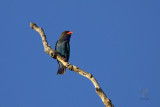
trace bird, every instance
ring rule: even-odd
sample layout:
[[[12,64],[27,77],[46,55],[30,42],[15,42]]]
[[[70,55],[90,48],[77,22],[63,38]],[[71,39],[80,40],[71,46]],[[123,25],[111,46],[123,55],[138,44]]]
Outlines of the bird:
[[[56,52],[58,52],[61,57],[64,58],[64,61],[68,62],[70,54],[70,42],[71,34],[74,32],[70,31],[66,31],[62,32],[62,33],[59,39],[56,43],[55,48]],[[57,60],[57,61],[59,65],[59,66],[58,70],[57,75],[62,74],[64,74],[66,69],[65,65],[64,67],[62,63]]]

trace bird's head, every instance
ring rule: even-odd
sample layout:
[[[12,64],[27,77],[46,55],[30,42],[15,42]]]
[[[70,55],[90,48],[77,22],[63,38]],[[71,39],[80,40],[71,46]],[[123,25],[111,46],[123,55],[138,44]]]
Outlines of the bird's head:
[[[71,31],[63,31],[68,35],[70,35],[74,32]]]
[[[66,31],[62,32],[62,34],[60,38],[62,41],[62,39],[67,40],[69,40],[71,36],[71,34],[74,32],[70,31]]]

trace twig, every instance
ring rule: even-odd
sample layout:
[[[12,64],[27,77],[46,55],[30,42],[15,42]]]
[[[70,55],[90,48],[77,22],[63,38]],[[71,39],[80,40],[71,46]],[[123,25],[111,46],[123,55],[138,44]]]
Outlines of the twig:
[[[69,70],[74,71],[83,76],[89,79],[93,84],[95,86],[96,92],[100,97],[102,100],[105,106],[106,107],[114,107],[114,106],[109,98],[108,99],[106,95],[100,87],[98,83],[92,74],[89,73],[81,69],[74,65],[72,65],[68,62],[65,62],[61,56],[54,50],[49,46],[47,40],[46,41],[46,36],[42,28],[40,28],[34,23],[30,23],[30,27],[39,33],[42,39],[42,42],[44,47],[44,51],[48,54],[53,58],[59,60],[62,64],[63,62],[63,65],[69,69]]]

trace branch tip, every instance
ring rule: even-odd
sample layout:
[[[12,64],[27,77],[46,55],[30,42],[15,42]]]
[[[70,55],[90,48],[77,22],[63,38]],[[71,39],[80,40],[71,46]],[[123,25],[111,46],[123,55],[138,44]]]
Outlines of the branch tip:
[[[38,27],[37,26],[36,24],[31,22],[30,25],[30,26],[33,30],[34,26]]]

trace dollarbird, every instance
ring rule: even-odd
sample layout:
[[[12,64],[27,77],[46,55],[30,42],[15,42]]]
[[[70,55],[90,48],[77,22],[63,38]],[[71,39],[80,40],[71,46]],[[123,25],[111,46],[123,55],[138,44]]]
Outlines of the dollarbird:
[[[70,43],[71,34],[74,32],[70,31],[66,31],[62,32],[62,33],[58,41],[56,42],[55,49],[60,55],[60,56],[64,58],[64,61],[68,62],[70,54],[70,46],[69,41]],[[59,65],[59,66],[58,70],[57,75],[62,74],[64,74],[66,69],[65,65],[64,67],[62,63],[57,60],[57,61]]]

